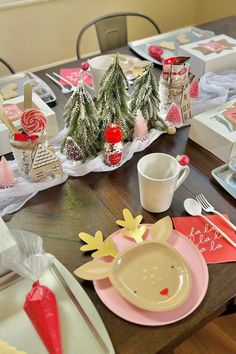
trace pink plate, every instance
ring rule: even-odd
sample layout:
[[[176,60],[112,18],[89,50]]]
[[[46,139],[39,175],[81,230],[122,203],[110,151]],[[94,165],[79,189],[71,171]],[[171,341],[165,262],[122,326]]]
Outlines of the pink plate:
[[[191,271],[192,281],[192,285],[190,293],[186,301],[177,308],[176,309],[164,312],[152,312],[140,309],[127,301],[115,290],[108,279],[94,281],[94,286],[97,293],[102,302],[114,313],[118,316],[130,322],[137,324],[149,326],[160,326],[176,322],[184,318],[193,312],[200,304],[206,293],[208,285],[208,269],[205,260],[195,245],[179,232],[174,230],[167,241],[179,252],[189,265]],[[133,244],[134,241],[123,236],[119,230],[111,236],[114,240],[119,251],[120,251]],[[150,238],[148,234],[147,239]]]

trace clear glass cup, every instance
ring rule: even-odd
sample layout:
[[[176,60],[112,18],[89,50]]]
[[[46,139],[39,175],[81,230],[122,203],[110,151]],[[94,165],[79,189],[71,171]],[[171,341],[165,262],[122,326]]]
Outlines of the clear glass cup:
[[[35,153],[39,144],[43,144],[43,145],[47,146],[46,134],[44,132],[42,135],[38,137],[38,139],[31,141],[32,140],[24,141],[15,141],[11,133],[10,136],[10,142],[12,151],[17,164],[18,170],[21,176],[27,179],[34,181],[31,176],[31,170]]]

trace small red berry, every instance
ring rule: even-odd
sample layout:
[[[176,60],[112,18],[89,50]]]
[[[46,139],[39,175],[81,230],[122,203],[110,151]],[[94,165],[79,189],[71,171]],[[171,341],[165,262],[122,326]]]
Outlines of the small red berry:
[[[89,64],[86,62],[81,63],[81,66],[80,66],[82,70],[87,71],[89,68]]]

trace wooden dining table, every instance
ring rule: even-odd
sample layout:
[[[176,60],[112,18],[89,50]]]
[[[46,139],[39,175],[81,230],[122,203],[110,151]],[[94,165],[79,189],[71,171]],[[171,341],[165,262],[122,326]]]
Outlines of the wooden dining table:
[[[188,139],[189,127],[178,128],[175,136],[163,134],[147,148],[141,152],[135,153],[133,157],[122,166],[110,172],[104,172],[90,173],[82,177],[73,178],[69,177],[65,183],[40,192],[15,213],[4,217],[9,228],[15,228],[27,230],[42,236],[45,250],[51,253],[71,272],[91,259],[89,254],[85,254],[79,250],[82,244],[78,236],[79,232],[86,231],[94,235],[97,230],[101,230],[106,238],[117,229],[116,220],[122,218],[122,210],[126,208],[130,209],[134,215],[142,214],[144,223],[153,223],[167,215],[173,216],[186,216],[183,203],[186,198],[193,198],[200,193],[204,194],[218,210],[229,215],[232,222],[236,225],[236,201],[211,177],[211,171],[224,163],[218,158],[200,146]],[[113,343],[116,353],[121,354],[144,354],[169,353],[198,330],[204,326],[215,317],[233,309],[236,292],[236,263],[208,264],[209,274],[209,285],[205,298],[196,310],[186,318],[178,322],[164,326],[147,327],[130,323],[120,318],[110,311],[101,301],[95,291],[92,282],[78,280],[96,307],[105,325]],[[163,213],[155,214],[146,211],[140,206],[137,170],[137,163],[142,156],[154,152],[161,152],[175,156],[179,154],[187,154],[190,158],[190,175],[175,193],[170,209]],[[62,115],[64,106],[71,94],[65,94],[46,77],[45,73],[59,72],[61,67],[79,67],[80,61],[76,61],[36,72],[37,75],[50,85],[57,97],[57,104],[53,108],[57,115],[59,127],[63,127]],[[236,17],[233,16],[198,26],[203,29],[213,30],[217,34],[223,33],[236,38]],[[127,46],[116,50],[122,54],[135,55]],[[155,66],[155,73],[158,80],[161,72],[161,67]]]

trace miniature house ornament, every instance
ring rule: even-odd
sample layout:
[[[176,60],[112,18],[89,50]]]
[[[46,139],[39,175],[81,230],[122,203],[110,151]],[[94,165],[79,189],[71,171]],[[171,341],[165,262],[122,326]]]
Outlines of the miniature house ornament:
[[[63,173],[62,167],[60,161],[55,154],[52,147],[47,148],[46,146],[42,144],[38,144],[38,145],[34,152],[34,157],[30,172],[30,176],[33,181],[39,181],[42,179],[46,178],[48,176],[55,176],[62,175]]]
[[[82,159],[83,158],[83,154],[82,151],[79,146],[72,137],[67,137],[65,145],[66,155],[68,160],[78,161]]]
[[[191,110],[189,92],[188,88],[189,86],[189,73],[190,65],[188,62],[189,57],[173,57],[164,60],[163,71],[160,80],[159,90],[160,100],[160,110],[164,115],[169,111],[171,104],[175,103],[178,106],[181,113],[181,124],[183,124],[190,120],[191,116]]]

